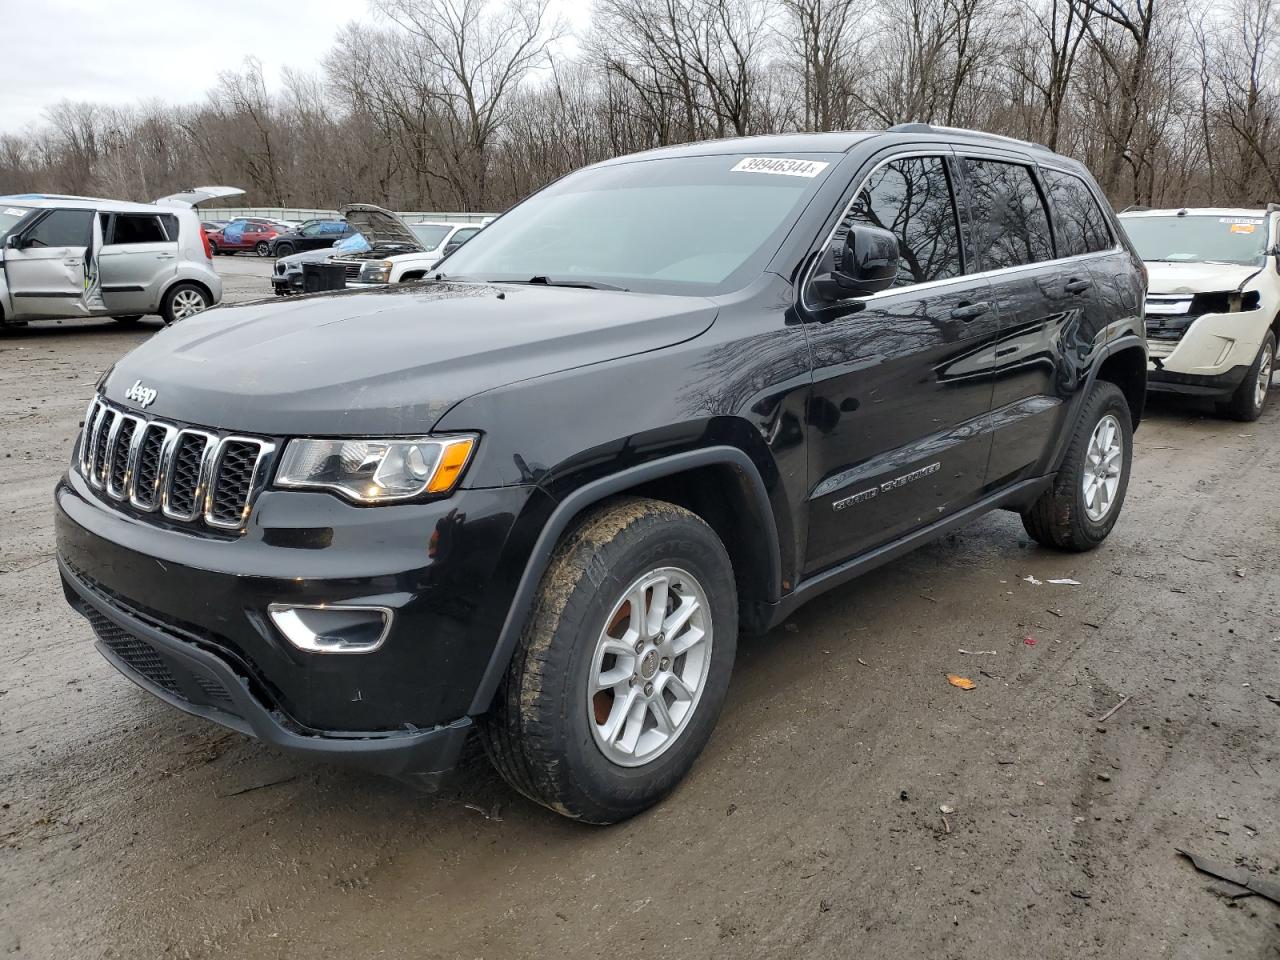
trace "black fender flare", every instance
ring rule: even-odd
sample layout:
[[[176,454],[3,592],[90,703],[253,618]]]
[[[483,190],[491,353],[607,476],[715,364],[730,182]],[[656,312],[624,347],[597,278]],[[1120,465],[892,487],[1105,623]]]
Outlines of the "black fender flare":
[[[1060,433],[1051,457],[1047,474],[1056,473],[1064,459],[1069,439],[1073,434],[1083,409],[1085,400],[1092,389],[1105,362],[1109,357],[1122,351],[1131,349],[1140,350],[1142,354],[1144,371],[1148,355],[1145,339],[1133,332],[1104,344],[1093,357],[1083,383],[1071,400],[1071,406],[1066,423]]]
[[[730,465],[744,477],[761,516],[769,569],[770,601],[776,600],[780,592],[780,554],[776,522],[765,485],[756,466],[747,454],[737,447],[717,445],[678,453],[626,468],[582,485],[559,500],[539,533],[510,603],[490,659],[471,702],[469,714],[473,716],[486,712],[507,669],[532,606],[536,593],[558,541],[573,520],[592,505],[640,484],[700,467],[715,465]]]

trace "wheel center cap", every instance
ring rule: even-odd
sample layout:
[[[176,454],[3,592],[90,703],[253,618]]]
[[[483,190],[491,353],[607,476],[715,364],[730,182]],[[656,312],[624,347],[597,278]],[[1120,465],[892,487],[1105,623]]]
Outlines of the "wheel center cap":
[[[642,659],[640,665],[640,671],[643,678],[647,680],[652,678],[657,671],[659,660],[659,656],[657,650],[650,650]]]

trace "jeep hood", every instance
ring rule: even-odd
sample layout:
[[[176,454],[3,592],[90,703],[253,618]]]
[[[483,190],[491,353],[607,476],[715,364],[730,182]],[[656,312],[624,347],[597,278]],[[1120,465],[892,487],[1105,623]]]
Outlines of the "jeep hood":
[[[145,414],[202,426],[276,436],[411,435],[428,432],[450,407],[469,396],[510,383],[666,347],[697,336],[710,326],[718,308],[708,299],[513,284],[431,283],[412,284],[215,308],[169,327],[124,357],[110,373],[103,390],[114,403],[137,410],[124,396],[136,380],[157,392]]]
[[[1190,294],[1208,292],[1226,292],[1240,289],[1252,277],[1260,271],[1259,267],[1234,264],[1207,263],[1201,262],[1183,263],[1155,262],[1147,261],[1146,265],[1149,276],[1149,294]]]

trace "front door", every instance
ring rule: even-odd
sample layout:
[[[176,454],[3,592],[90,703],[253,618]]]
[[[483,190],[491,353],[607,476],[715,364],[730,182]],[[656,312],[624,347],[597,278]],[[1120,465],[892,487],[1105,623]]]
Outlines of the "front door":
[[[170,238],[165,227],[169,226],[176,231],[176,217],[134,213],[115,213],[110,216],[104,245],[99,258],[103,298],[108,312],[119,315],[144,314],[158,309],[161,291],[177,273],[178,237]]]
[[[950,155],[903,157],[880,163],[860,184],[829,244],[838,245],[854,222],[888,229],[899,237],[901,264],[897,283],[887,291],[835,304],[818,305],[811,288],[804,290],[815,377],[807,417],[810,478],[808,542],[805,573],[813,573],[927,525],[976,501],[982,491],[991,438],[989,422],[993,382],[985,359],[998,333],[998,320],[985,280],[966,277]]]
[[[14,306],[15,318],[64,318],[89,315],[100,310],[95,263],[94,240],[97,230],[94,211],[75,209],[55,209],[46,214],[12,241],[15,245],[6,247],[3,264],[6,282]]]

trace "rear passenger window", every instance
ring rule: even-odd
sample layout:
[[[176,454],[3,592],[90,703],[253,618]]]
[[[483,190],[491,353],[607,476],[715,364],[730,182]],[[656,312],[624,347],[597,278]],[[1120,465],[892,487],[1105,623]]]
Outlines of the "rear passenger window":
[[[168,239],[162,228],[158,217],[153,215],[115,214],[112,244],[134,244],[164,242]]]
[[[1053,259],[1048,217],[1044,204],[1029,168],[1018,164],[967,158],[964,162],[969,186],[979,270],[1001,269]]]
[[[1114,245],[1107,224],[1107,219],[1087,185],[1076,176],[1052,170],[1042,170],[1042,176],[1047,187],[1054,212],[1059,257],[1074,256],[1110,249]]]
[[[835,243],[841,243],[850,226],[857,223],[883,228],[897,235],[901,257],[896,287],[961,275],[959,230],[948,173],[942,158],[918,157],[891,161],[876,169],[861,188],[835,237]]]
[[[88,247],[92,239],[93,212],[85,210],[55,210],[40,221],[31,232],[26,235],[29,243],[34,246],[51,247]]]

